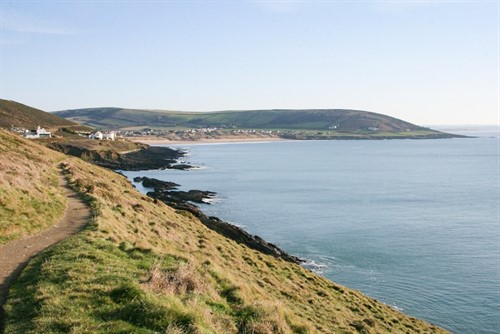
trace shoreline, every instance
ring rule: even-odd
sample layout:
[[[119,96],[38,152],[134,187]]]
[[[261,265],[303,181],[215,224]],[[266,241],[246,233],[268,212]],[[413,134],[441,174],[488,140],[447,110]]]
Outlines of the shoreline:
[[[213,144],[236,143],[266,142],[287,141],[287,139],[276,137],[231,137],[210,139],[188,140],[173,140],[162,138],[158,138],[152,139],[145,137],[132,137],[127,139],[131,141],[149,145],[182,145]]]
[[[161,137],[140,136],[136,137],[124,137],[124,139],[134,142],[150,145],[188,145],[219,143],[232,143],[265,142],[288,141],[325,140],[395,140],[408,139],[419,140],[461,138],[474,138],[462,135],[439,133],[433,134],[410,135],[399,133],[394,134],[378,135],[372,135],[346,134],[331,136],[304,135],[292,136],[271,136],[267,137],[257,136],[223,136],[215,138],[181,139],[178,140]]]
[[[215,192],[204,190],[198,190],[192,189],[188,191],[179,190],[180,185],[175,183],[145,176],[139,176],[132,178],[126,175],[130,183],[135,187],[134,183],[140,183],[145,190],[151,190],[144,193],[144,194],[155,200],[160,201],[177,210],[187,211],[196,217],[203,225],[225,237],[267,255],[293,263],[301,265],[307,261],[296,256],[290,254],[274,244],[267,241],[260,236],[251,234],[243,228],[231,223],[225,221],[215,216],[210,216],[204,213],[198,204],[211,204],[206,201],[212,199],[216,196]]]

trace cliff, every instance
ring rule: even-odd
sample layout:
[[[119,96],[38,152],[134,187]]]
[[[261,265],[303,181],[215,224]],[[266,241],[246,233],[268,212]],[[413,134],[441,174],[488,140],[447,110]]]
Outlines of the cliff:
[[[1,202],[0,218],[5,221],[17,216],[16,205],[4,210],[6,200],[29,202],[24,193],[14,191],[14,183],[27,178],[31,184],[23,186],[47,191],[43,182],[61,168],[71,185],[88,201],[93,213],[92,219],[84,231],[39,254],[32,260],[12,287],[5,308],[5,333],[158,333],[438,333],[445,331],[423,321],[413,318],[358,292],[336,284],[294,263],[265,254],[228,238],[208,228],[193,214],[185,210],[176,209],[136,191],[126,178],[114,172],[46,148],[0,130],[1,139],[0,162],[11,156],[13,178],[0,178]],[[29,169],[22,166],[41,167],[40,177],[34,178]],[[59,218],[55,215],[45,218],[53,225]]]

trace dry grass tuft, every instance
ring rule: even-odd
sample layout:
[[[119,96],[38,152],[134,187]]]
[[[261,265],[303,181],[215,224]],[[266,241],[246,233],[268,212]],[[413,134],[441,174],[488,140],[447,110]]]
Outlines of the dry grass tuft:
[[[156,293],[179,294],[187,294],[185,293],[197,294],[204,293],[207,289],[207,284],[198,273],[193,265],[189,263],[183,263],[175,269],[164,270],[158,265],[153,266],[149,273],[149,278],[146,283],[147,288],[148,287]]]
[[[294,332],[288,322],[288,317],[281,302],[261,301],[259,302],[255,302],[250,306],[245,306],[240,309],[240,315],[239,328],[240,332],[245,333],[264,334],[287,333]]]
[[[168,326],[163,333],[164,334],[188,334],[189,332],[189,331],[178,326],[174,324],[169,324]]]

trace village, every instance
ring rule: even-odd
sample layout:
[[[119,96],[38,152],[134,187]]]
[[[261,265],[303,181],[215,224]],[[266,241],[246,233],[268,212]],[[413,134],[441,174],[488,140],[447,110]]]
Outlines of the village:
[[[274,138],[300,139],[305,136],[309,136],[313,135],[318,136],[331,135],[333,130],[323,132],[302,130],[295,130],[241,129],[229,128],[207,127],[203,128],[178,129],[160,128],[125,129],[121,130],[98,130],[94,132],[82,131],[70,131],[82,138],[87,138],[93,140],[108,140],[113,141],[119,139],[127,139],[154,138],[165,139],[174,141],[181,140],[199,140],[203,138],[247,137]],[[51,132],[40,126],[35,129],[30,130],[23,128],[15,127],[11,127],[10,131],[15,132],[28,139],[39,139],[56,138],[60,136]],[[368,129],[374,131],[379,129]]]
[[[35,129],[28,129],[20,127],[16,127],[12,126],[10,129],[11,132],[15,132],[27,139],[44,139],[56,137],[51,132],[40,126]],[[97,131],[95,132],[76,132],[79,136],[95,140],[116,140],[118,137],[117,131]]]
[[[175,129],[161,129],[145,128],[138,130],[122,130],[117,132],[119,136],[128,137],[142,137],[146,136],[163,137],[178,136],[176,137],[198,136],[196,135],[205,136],[235,135],[253,135],[257,134],[266,135],[278,135],[281,131],[269,130],[247,129],[231,129],[212,127],[207,127],[205,128]]]

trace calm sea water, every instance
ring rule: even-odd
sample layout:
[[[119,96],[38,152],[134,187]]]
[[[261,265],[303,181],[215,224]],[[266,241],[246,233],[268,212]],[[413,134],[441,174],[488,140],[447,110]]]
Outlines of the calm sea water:
[[[127,176],[148,176],[180,183],[184,188],[217,191],[220,201],[201,208],[207,213],[234,223],[279,245],[287,251],[310,261],[311,268],[332,280],[363,292],[410,315],[424,319],[457,333],[500,333],[500,201],[499,138],[478,138],[474,139],[365,141],[319,141],[202,145],[185,146],[189,152],[188,161],[203,168],[189,171],[163,171],[127,172]]]

